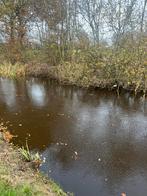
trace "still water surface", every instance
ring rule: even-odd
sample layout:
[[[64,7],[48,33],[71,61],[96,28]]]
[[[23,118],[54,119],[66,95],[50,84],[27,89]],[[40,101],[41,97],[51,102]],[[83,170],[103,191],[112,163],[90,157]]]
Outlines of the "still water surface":
[[[114,93],[100,90],[84,90],[73,87],[64,87],[59,85],[52,81],[45,79],[30,79],[22,81],[18,81],[0,78],[0,120],[6,123],[13,134],[19,136],[13,140],[16,145],[25,145],[26,137],[32,150],[38,150],[46,159],[46,163],[39,169],[61,185],[65,191],[72,192],[77,196],[119,196],[122,192],[126,192],[128,196],[147,196],[147,101],[143,102],[141,97],[135,98],[128,93],[124,93],[118,98]]]

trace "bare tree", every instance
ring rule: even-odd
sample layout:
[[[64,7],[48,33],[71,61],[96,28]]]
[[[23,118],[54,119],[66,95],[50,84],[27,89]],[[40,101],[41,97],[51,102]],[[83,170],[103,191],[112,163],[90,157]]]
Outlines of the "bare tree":
[[[100,34],[102,27],[104,8],[104,1],[100,0],[84,0],[79,2],[80,12],[80,13],[85,21],[89,26],[91,29],[93,36],[93,38],[94,42],[99,44],[100,40]]]
[[[133,0],[129,1],[125,0],[108,0],[107,7],[106,12],[107,10],[107,20],[108,28],[109,26],[111,31],[112,29],[113,37],[114,38],[116,43],[118,43],[122,36],[127,32],[131,31],[132,29],[132,24],[134,21],[134,10],[137,0]]]
[[[147,4],[147,0],[144,0],[143,8],[142,13],[141,20],[140,31],[143,32],[144,25],[145,13]]]

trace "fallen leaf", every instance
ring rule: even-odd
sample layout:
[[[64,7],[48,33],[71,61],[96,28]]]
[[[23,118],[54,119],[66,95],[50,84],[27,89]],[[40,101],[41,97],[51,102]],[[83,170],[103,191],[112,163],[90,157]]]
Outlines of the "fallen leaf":
[[[121,193],[121,196],[126,196],[126,193]]]
[[[9,142],[13,139],[14,135],[13,135],[8,131],[4,132],[3,133],[3,137],[6,142]]]

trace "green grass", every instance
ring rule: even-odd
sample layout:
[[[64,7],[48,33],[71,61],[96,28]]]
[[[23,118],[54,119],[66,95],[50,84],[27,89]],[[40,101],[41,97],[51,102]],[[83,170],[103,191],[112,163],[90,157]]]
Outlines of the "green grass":
[[[66,196],[67,194],[63,192],[63,191],[58,184],[57,185],[54,181],[50,180],[50,185],[53,192],[58,196]],[[72,195],[72,194],[71,193],[71,195]]]
[[[35,192],[34,194],[30,187],[26,186],[27,185],[21,186],[13,187],[7,183],[2,181],[0,181],[0,196],[32,196],[37,194]]]
[[[40,179],[44,181],[46,181],[46,179],[49,183],[50,187],[53,192],[53,194],[54,192],[56,196],[67,196],[67,193],[64,192],[58,183],[55,182],[51,179],[49,179],[45,176],[44,175],[41,171],[39,174]],[[69,196],[73,196],[73,193],[68,193]]]

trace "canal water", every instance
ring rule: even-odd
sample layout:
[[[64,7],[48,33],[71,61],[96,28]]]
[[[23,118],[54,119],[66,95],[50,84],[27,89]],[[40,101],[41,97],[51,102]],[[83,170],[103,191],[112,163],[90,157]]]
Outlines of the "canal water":
[[[141,96],[135,97],[127,92],[122,94],[118,97],[115,92],[111,92],[103,90],[84,90],[79,88],[68,86],[61,86],[53,81],[45,79],[38,79],[32,78],[20,81],[0,78],[0,121],[6,123],[10,132],[18,136],[14,139],[13,143],[20,146],[25,145],[27,139],[30,149],[39,151],[46,160],[46,161],[39,169],[56,182],[60,184],[64,191],[68,192],[72,192],[77,196],[120,196],[123,191],[129,196],[147,196],[147,101],[143,101]]]

